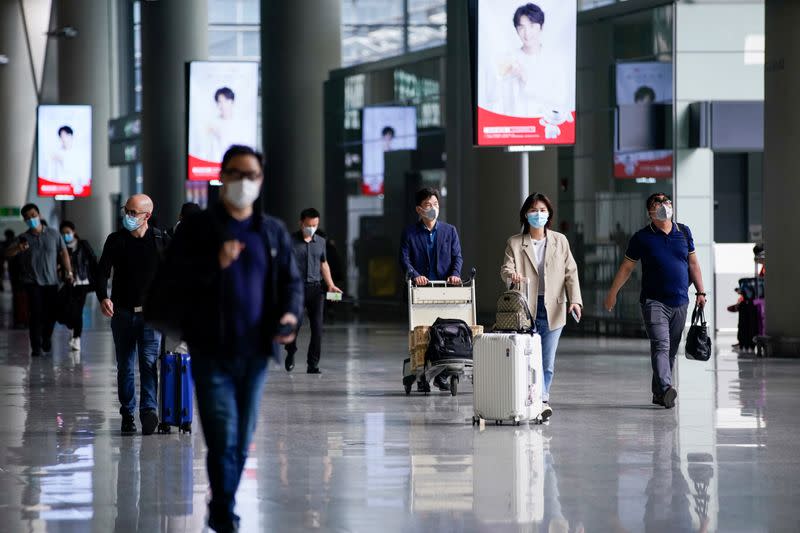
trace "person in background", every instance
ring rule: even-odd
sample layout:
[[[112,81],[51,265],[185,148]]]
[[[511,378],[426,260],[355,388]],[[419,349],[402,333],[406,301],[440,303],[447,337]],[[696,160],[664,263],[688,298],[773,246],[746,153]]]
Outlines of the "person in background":
[[[77,352],[81,350],[81,337],[83,329],[83,311],[88,293],[93,291],[98,265],[96,256],[88,241],[79,238],[73,222],[69,221],[63,221],[59,228],[68,251],[73,269],[74,279],[70,292],[69,310],[71,315],[69,321],[72,328],[72,337],[70,343],[70,349]]]
[[[531,316],[535,316],[537,331],[541,337],[544,379],[543,396],[544,408],[542,414],[544,421],[554,414],[550,401],[550,390],[553,379],[556,353],[561,334],[566,323],[568,313],[574,313],[579,321],[583,306],[577,267],[566,236],[551,229],[554,217],[554,209],[548,197],[537,192],[527,197],[520,210],[518,218],[523,232],[510,237],[507,242],[504,262],[501,268],[501,279],[506,284],[520,284],[526,277],[530,282],[526,297],[530,307]]]
[[[7,261],[5,255],[6,250],[13,244],[15,237],[14,231],[10,229],[6,229],[4,233],[5,239],[0,245],[0,292],[5,292],[5,283],[4,285],[7,269],[7,264],[11,261]]]
[[[52,351],[52,336],[56,320],[57,293],[59,280],[57,270],[59,259],[63,269],[65,282],[70,283],[74,280],[69,255],[63,240],[58,232],[46,226],[40,216],[39,208],[34,204],[26,204],[21,210],[22,217],[29,229],[18,238],[14,245],[10,246],[5,253],[7,259],[21,256],[21,279],[24,285],[30,310],[29,333],[32,357],[41,356]]]
[[[143,311],[147,293],[156,275],[160,260],[164,256],[168,241],[162,231],[150,225],[153,209],[153,202],[147,195],[137,194],[129,198],[123,208],[123,228],[109,235],[105,243],[99,265],[95,289],[103,314],[111,320],[111,327],[116,351],[118,396],[122,418],[121,435],[134,435],[137,430],[134,417],[136,403],[134,370],[138,353],[140,380],[140,400],[139,411],[143,435],[152,435],[158,426],[157,404],[157,388],[158,380],[157,361],[161,347],[161,333],[144,322]],[[109,298],[107,286],[113,269],[112,293]]]
[[[690,281],[696,287],[696,305],[702,309],[706,303],[706,296],[699,262],[696,254],[692,234],[688,226],[673,222],[673,205],[670,197],[663,193],[655,193],[646,199],[646,207],[651,223],[633,235],[629,242],[625,257],[605,298],[604,305],[609,312],[615,307],[619,291],[626,283],[638,262],[642,261],[642,277],[640,301],[644,323],[651,345],[651,363],[653,372],[651,381],[652,403],[669,409],[674,408],[678,392],[673,386],[673,372],[675,360],[686,323],[687,308],[689,303],[688,292]]]
[[[166,232],[170,238],[174,237],[174,236],[180,225],[186,218],[195,214],[202,212],[202,208],[196,203],[192,202],[187,202],[182,205],[179,215],[178,220],[174,227],[167,229]]]
[[[234,145],[225,153],[221,165],[221,202],[183,222],[167,253],[165,276],[175,282],[170,300],[175,302],[182,337],[189,345],[200,418],[207,447],[207,470],[211,491],[208,526],[218,532],[238,532],[240,519],[234,512],[235,498],[255,427],[269,360],[280,356],[279,344],[289,344],[302,317],[303,282],[294,261],[291,237],[282,222],[256,209],[263,182],[262,156],[247,146]]]
[[[327,292],[343,293],[334,283],[327,259],[326,239],[316,234],[320,221],[320,213],[314,208],[307,208],[300,213],[300,230],[292,236],[293,251],[300,274],[305,282],[305,306],[311,331],[311,335],[307,355],[307,374],[320,374],[319,365],[321,354],[324,304]],[[296,339],[286,346],[287,354],[285,361],[286,371],[292,371],[295,363],[294,358],[297,348]]]
[[[424,188],[416,193],[416,210],[419,220],[405,229],[402,235],[399,260],[402,272],[418,286],[425,286],[431,281],[446,281],[451,284],[456,285],[461,283],[461,270],[463,263],[460,241],[455,227],[438,220],[440,207],[440,194],[436,189]],[[441,391],[449,391],[450,387],[442,373],[434,379],[434,383]],[[427,384],[419,381],[420,386],[424,390]]]

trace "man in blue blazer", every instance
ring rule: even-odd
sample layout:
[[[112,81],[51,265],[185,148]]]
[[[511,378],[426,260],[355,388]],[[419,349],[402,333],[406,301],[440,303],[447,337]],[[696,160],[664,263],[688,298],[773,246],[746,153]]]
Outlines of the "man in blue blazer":
[[[414,281],[416,285],[427,285],[429,281],[447,281],[451,284],[461,284],[460,272],[463,262],[458,234],[454,226],[437,220],[439,213],[439,192],[431,188],[424,188],[416,193],[416,211],[420,218],[419,221],[407,227],[402,234],[400,253],[400,263],[404,273]],[[434,382],[442,390],[449,390],[449,385],[440,374]]]

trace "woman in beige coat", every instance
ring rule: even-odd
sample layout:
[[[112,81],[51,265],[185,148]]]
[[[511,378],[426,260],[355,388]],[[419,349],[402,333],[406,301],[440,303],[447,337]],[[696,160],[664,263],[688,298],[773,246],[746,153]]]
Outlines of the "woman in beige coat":
[[[559,340],[569,312],[575,314],[579,320],[582,313],[582,302],[577,267],[566,236],[550,229],[554,212],[552,204],[544,194],[534,193],[527,198],[520,211],[520,222],[523,227],[522,232],[509,238],[506,246],[504,263],[501,269],[501,276],[505,284],[520,283],[523,278],[530,280],[527,298],[530,303],[536,302],[535,308],[531,305],[531,313],[535,318],[538,333],[541,337],[544,378],[543,398],[544,402],[543,418],[547,419],[552,415],[549,394],[554,372],[555,356]]]

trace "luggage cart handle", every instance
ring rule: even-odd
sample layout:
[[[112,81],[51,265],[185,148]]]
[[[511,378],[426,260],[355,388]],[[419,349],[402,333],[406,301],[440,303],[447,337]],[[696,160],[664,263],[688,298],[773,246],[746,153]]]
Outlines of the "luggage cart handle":
[[[470,278],[462,278],[461,285],[451,285],[445,280],[429,280],[427,285],[418,285],[414,282],[414,278],[411,274],[407,274],[408,281],[412,287],[433,287],[440,286],[438,287],[457,286],[463,286],[465,287],[470,286],[476,277],[476,273],[477,269],[473,267],[470,272]]]

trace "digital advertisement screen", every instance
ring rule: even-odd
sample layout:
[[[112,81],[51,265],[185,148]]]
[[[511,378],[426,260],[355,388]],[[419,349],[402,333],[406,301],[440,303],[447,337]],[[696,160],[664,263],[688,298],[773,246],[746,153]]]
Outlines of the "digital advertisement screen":
[[[657,104],[672,104],[672,64],[665,62],[634,62],[616,64],[616,97],[618,106],[653,106]],[[673,170],[673,152],[668,149],[655,150],[614,151],[614,178],[631,179],[642,177],[661,178],[671,178]],[[635,128],[635,125],[621,121],[616,135],[620,136],[620,130]],[[626,115],[620,112],[620,117]]]
[[[362,130],[363,140],[363,166],[362,195],[379,195],[384,193],[384,153],[389,151],[404,150],[415,150],[417,146],[416,108],[412,106],[406,107],[368,107],[363,110]]]
[[[64,196],[69,197],[87,197],[91,195],[92,166],[92,108],[88,105],[40,105],[38,109],[37,138],[38,153],[37,160],[37,192],[39,196],[46,197]]]
[[[223,155],[231,145],[237,144],[255,147],[257,138],[258,94],[258,62],[191,62],[189,68],[189,89],[188,180],[193,181],[206,181],[218,179]]]
[[[577,18],[577,0],[539,0],[533,3],[516,0],[477,0],[477,63],[475,68],[477,95],[476,126],[476,145],[481,146],[539,145],[566,145],[575,143],[576,32]]]

